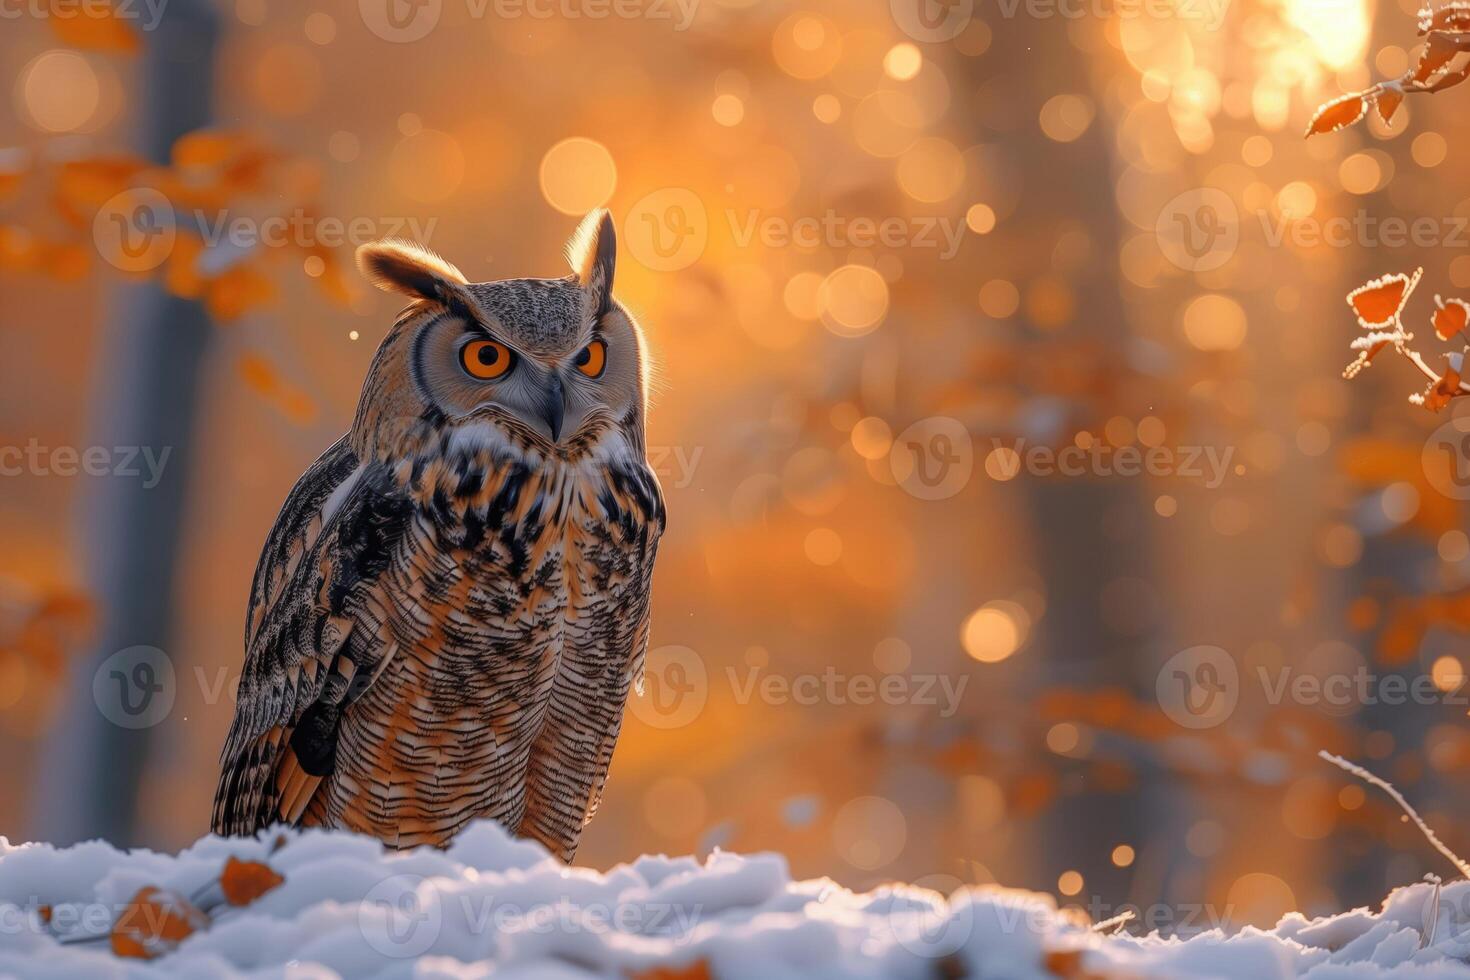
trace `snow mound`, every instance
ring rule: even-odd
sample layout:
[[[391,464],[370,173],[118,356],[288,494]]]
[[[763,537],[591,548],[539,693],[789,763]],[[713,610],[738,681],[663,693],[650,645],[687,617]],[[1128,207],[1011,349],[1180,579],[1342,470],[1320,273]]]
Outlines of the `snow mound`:
[[[995,977],[1000,978],[1311,978],[1321,980],[1470,978],[1470,882],[1398,888],[1379,911],[1357,910],[1315,921],[1288,914],[1272,931],[1203,932],[1184,939],[1099,933],[1044,895],[993,888],[966,888],[950,897],[900,884],[858,895],[827,880],[793,881],[782,856],[717,852],[704,861],[651,855],[604,872],[562,866],[535,844],[513,839],[493,823],[478,823],[444,851],[385,852],[375,840],[342,832],[290,831],[253,840],[206,837],[176,856],[116,849],[96,842],[69,848],[0,842],[0,975],[29,977],[403,977],[586,978],[590,977],[865,978]],[[208,892],[229,857],[267,863],[285,881],[244,907],[226,907],[171,951],[151,961],[116,957],[107,939],[112,922],[147,885],[189,896]]]

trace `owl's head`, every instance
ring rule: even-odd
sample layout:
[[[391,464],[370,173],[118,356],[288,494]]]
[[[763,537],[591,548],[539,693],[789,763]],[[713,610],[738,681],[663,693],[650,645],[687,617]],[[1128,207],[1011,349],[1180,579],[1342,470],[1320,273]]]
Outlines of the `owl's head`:
[[[405,423],[421,437],[462,428],[490,426],[511,443],[546,454],[567,454],[595,443],[605,431],[617,429],[641,451],[645,390],[643,338],[637,324],[611,295],[617,254],[614,224],[605,210],[587,215],[567,245],[572,274],[562,278],[469,283],[457,268],[420,245],[393,239],[359,247],[356,260],[364,275],[381,288],[406,295],[414,301],[394,325],[377,352],[364,387],[353,434],[359,448],[384,456],[405,434]]]

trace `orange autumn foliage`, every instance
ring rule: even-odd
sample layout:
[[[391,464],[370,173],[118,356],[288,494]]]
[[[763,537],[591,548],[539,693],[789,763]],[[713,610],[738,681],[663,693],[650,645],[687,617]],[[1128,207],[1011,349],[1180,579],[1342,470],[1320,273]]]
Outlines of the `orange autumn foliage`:
[[[1438,9],[1426,5],[1419,12],[1418,34],[1425,39],[1415,63],[1399,77],[1379,82],[1362,91],[1344,95],[1321,106],[1314,115],[1305,132],[1306,137],[1334,132],[1356,123],[1364,117],[1370,107],[1375,108],[1384,123],[1389,123],[1405,97],[1410,94],[1431,94],[1458,85],[1470,76],[1470,59],[1461,60],[1460,55],[1470,53],[1470,1],[1456,0]]]

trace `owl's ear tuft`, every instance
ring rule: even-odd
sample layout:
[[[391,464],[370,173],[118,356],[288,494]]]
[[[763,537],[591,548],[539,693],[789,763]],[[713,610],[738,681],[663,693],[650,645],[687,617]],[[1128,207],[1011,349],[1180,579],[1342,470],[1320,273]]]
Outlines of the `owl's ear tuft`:
[[[616,230],[610,214],[604,209],[597,209],[587,215],[567,243],[567,257],[578,283],[590,294],[594,315],[602,315],[610,305],[616,260]]]
[[[357,265],[364,276],[380,289],[453,306],[461,295],[460,288],[468,281],[456,267],[429,249],[416,243],[399,239],[385,239],[360,246],[356,253]]]

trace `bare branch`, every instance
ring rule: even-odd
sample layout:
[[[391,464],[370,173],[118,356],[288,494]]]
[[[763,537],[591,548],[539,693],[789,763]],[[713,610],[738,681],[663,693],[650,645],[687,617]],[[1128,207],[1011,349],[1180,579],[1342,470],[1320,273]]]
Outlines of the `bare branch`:
[[[1385,791],[1403,810],[1408,817],[1413,821],[1433,847],[1454,865],[1462,877],[1470,879],[1470,866],[1444,844],[1394,786],[1360,766],[1324,750],[1317,753],[1320,757],[1349,773]]]

